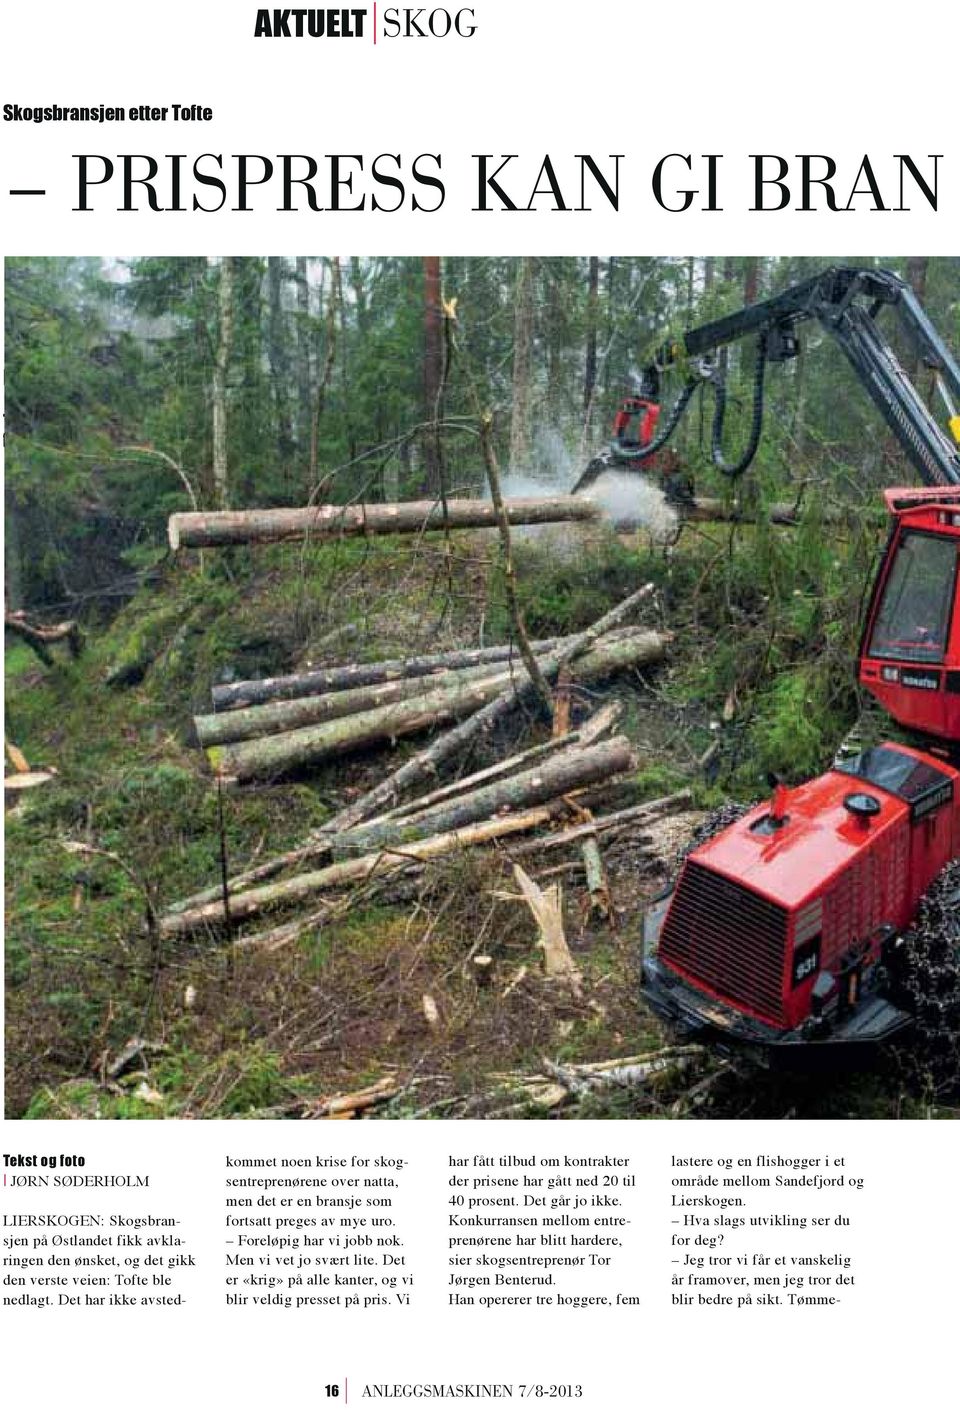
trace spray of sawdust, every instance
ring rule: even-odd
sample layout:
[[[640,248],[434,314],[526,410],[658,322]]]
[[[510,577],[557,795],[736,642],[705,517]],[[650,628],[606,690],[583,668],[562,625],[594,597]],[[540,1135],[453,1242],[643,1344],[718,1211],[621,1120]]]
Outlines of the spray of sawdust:
[[[677,528],[676,513],[661,490],[640,474],[620,471],[606,471],[585,494],[600,506],[605,516],[618,528],[643,528],[657,541],[666,541],[672,538]]]
[[[641,474],[612,470],[603,473],[584,495],[599,506],[608,525],[615,530],[641,529],[656,542],[671,542],[677,528],[677,515],[660,489]],[[522,473],[509,470],[501,477],[504,497],[551,497],[568,494],[583,468],[556,430],[550,429],[539,433],[535,438],[531,469]],[[514,531],[518,537],[546,543],[569,555],[577,553],[584,540],[584,530],[580,525],[528,526]]]

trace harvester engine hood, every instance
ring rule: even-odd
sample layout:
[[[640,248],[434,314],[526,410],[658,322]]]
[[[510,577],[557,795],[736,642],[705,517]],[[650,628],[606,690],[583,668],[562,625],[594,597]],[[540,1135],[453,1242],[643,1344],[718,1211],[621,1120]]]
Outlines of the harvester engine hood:
[[[688,855],[660,925],[657,948],[647,967],[647,978],[685,1012],[672,1015],[688,1021],[697,1015],[710,1026],[777,1041],[836,1028],[838,1024],[869,1024],[875,980],[886,948],[910,921],[920,897],[960,846],[960,776],[954,768],[929,755],[898,745],[884,745],[856,757],[799,788],[777,791],[772,801],[759,806]]]

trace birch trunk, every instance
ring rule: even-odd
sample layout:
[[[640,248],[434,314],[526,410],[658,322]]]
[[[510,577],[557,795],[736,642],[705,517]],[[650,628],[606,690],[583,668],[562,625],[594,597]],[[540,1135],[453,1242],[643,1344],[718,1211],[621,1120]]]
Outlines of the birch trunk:
[[[233,336],[233,257],[224,257],[221,262],[218,302],[219,310],[219,339],[213,373],[212,388],[212,465],[215,501],[221,510],[226,510],[229,503],[229,487],[227,445],[227,379]]]

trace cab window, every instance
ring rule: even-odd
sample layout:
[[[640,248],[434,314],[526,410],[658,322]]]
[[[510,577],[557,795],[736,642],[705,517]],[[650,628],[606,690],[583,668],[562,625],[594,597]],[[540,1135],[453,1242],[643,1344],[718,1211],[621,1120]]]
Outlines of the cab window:
[[[957,568],[956,540],[907,531],[902,537],[886,584],[875,624],[868,654],[874,657],[937,664],[945,659]]]

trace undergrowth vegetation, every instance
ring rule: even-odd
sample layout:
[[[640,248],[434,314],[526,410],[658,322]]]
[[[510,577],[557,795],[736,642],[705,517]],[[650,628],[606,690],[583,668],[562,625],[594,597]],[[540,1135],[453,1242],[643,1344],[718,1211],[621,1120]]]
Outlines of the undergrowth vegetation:
[[[658,1032],[639,998],[637,968],[641,904],[664,883],[671,858],[640,866],[629,855],[616,861],[622,923],[616,931],[584,920],[573,884],[567,894],[569,933],[594,1006],[572,1005],[541,980],[534,928],[526,910],[505,898],[510,872],[500,854],[467,856],[429,868],[402,897],[378,892],[276,955],[236,953],[217,936],[160,948],[150,938],[150,914],[220,877],[221,843],[233,869],[294,845],[385,763],[377,754],[302,777],[218,795],[192,742],[190,715],[206,704],[212,681],[292,669],[316,659],[315,642],[335,624],[356,627],[351,654],[371,658],[476,641],[479,620],[487,643],[506,636],[508,624],[493,542],[478,534],[453,544],[453,572],[441,544],[414,555],[403,541],[267,550],[171,568],[97,631],[81,660],[44,668],[20,645],[7,652],[7,731],[33,764],[56,767],[57,782],[28,796],[7,818],[7,1105],[12,1116],[137,1118],[281,1115],[324,1093],[355,1089],[389,1071],[442,1073],[431,1101],[409,1094],[386,1115],[443,1114],[444,1099],[481,1089],[493,1074],[553,1059],[587,1060],[650,1049]],[[860,594],[878,538],[874,523],[825,528],[812,517],[795,530],[690,524],[671,546],[606,530],[529,538],[516,547],[522,605],[532,636],[581,629],[642,581],[657,584],[648,622],[674,634],[669,661],[658,674],[610,682],[640,759],[634,792],[649,798],[688,785],[701,805],[763,792],[768,769],[799,778],[826,764],[858,710],[852,675]],[[888,1114],[901,1100],[898,1083],[870,1077],[826,1096],[813,1087],[788,1095],[799,1114]],[[493,959],[497,985],[479,988],[469,960],[480,948]],[[750,1114],[773,1114],[781,1098],[754,1085]],[[628,1099],[616,1098],[578,1114],[637,1115]],[[516,738],[536,739],[543,723],[527,716],[514,722]],[[141,1045],[134,1062],[111,1077],[118,1055],[133,1038]],[[525,967],[530,976],[504,1001],[508,978]],[[431,994],[439,1017],[424,1021],[423,995]]]

